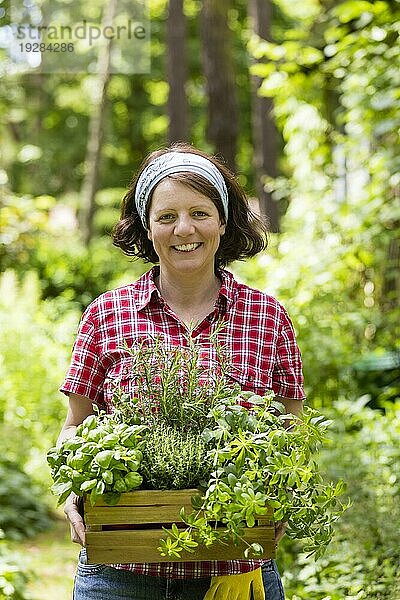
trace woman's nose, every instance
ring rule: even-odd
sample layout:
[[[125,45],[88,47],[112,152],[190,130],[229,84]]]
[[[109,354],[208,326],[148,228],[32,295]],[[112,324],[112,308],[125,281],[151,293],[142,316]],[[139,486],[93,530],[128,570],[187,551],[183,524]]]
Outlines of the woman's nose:
[[[175,224],[174,234],[178,236],[184,236],[191,235],[194,231],[194,226],[193,221],[190,215],[181,215],[177,217]]]

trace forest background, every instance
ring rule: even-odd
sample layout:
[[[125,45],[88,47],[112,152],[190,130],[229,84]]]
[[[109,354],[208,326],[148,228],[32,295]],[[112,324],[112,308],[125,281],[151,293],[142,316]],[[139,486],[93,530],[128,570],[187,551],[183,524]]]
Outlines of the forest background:
[[[60,73],[20,72],[12,62],[6,46],[7,20],[0,27],[0,157],[1,230],[0,327],[0,599],[69,598],[73,572],[61,574],[72,545],[54,546],[54,523],[61,517],[49,492],[50,478],[45,459],[46,450],[54,443],[65,415],[66,399],[58,392],[68,361],[81,311],[98,293],[136,279],[149,265],[130,261],[111,246],[110,231],[118,216],[121,199],[133,172],[148,152],[174,140],[187,140],[204,150],[219,153],[236,172],[256,207],[269,217],[271,228],[269,250],[248,262],[231,264],[233,272],[242,281],[275,295],[287,308],[293,320],[303,356],[308,402],[335,420],[321,458],[328,477],[344,477],[352,504],[338,525],[335,541],[321,560],[308,559],[297,544],[285,539],[280,546],[278,560],[288,600],[399,599],[400,457],[400,357],[399,334],[400,189],[399,152],[400,110],[400,2],[396,0],[359,1],[301,0],[149,0],[151,72],[139,74],[110,73],[106,47],[96,73]],[[82,10],[102,14],[115,0],[95,0]],[[8,19],[9,2],[0,2],[1,17]],[[40,555],[29,563],[29,547]]]

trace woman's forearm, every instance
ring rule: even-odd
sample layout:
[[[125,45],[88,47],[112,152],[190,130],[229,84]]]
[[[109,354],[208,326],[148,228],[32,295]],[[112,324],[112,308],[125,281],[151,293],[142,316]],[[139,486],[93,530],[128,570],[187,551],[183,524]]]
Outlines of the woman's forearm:
[[[63,426],[60,432],[57,442],[57,446],[60,446],[63,441],[72,437],[74,437],[78,425],[83,422],[85,418],[94,413],[93,406],[93,402],[87,397],[70,393],[69,400],[68,412]]]

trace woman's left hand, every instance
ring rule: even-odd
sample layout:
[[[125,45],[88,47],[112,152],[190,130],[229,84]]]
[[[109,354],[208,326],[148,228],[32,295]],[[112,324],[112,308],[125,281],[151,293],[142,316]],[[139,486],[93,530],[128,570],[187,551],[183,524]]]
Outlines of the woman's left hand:
[[[277,546],[280,540],[283,536],[285,533],[286,528],[287,524],[281,521],[277,521],[276,523],[275,521],[275,545]]]

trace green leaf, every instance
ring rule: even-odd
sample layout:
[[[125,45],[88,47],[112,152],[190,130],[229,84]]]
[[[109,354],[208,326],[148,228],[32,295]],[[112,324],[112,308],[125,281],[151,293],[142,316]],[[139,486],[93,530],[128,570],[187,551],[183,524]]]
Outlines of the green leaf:
[[[83,492],[87,492],[94,488],[97,484],[97,479],[90,479],[92,480],[84,481],[80,486],[80,490]]]
[[[135,472],[130,472],[132,473],[128,473],[124,478],[124,481],[127,487],[127,491],[138,488],[141,484],[143,480],[143,478],[139,473]]]
[[[104,451],[100,451],[95,457],[94,460],[100,467],[104,469],[108,469],[112,460],[114,456],[114,452],[111,450],[102,450]]]
[[[348,0],[338,5],[332,10],[332,14],[338,17],[342,23],[347,23],[351,21],[359,18],[363,12],[374,12],[374,7],[372,3],[365,0]]]
[[[55,483],[51,486],[51,490],[54,495],[59,496],[63,495],[68,492],[69,494],[72,488],[72,481],[67,481],[69,482]]]
[[[88,415],[90,416],[86,417],[82,424],[85,429],[86,427],[89,431],[90,430],[94,429],[97,425],[97,419],[96,415]]]

